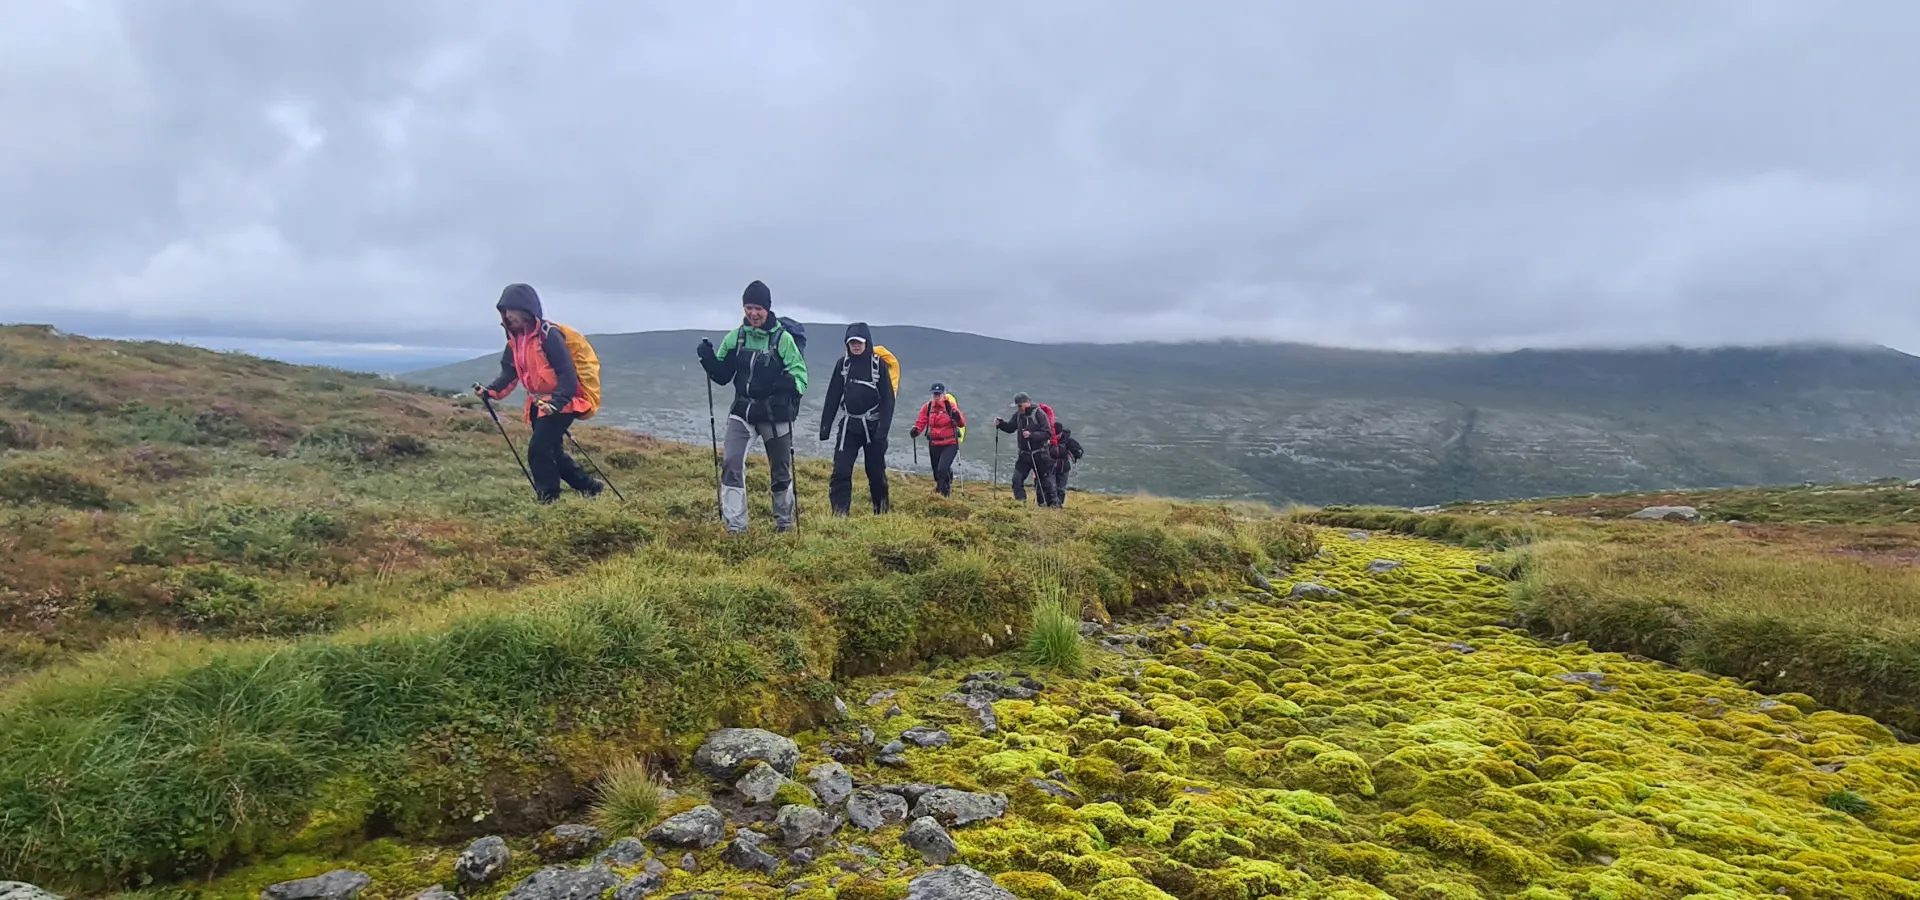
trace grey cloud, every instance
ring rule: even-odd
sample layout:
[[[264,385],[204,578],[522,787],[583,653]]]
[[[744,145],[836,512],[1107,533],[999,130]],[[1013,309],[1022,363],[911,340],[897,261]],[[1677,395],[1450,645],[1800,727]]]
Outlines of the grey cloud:
[[[595,331],[726,325],[746,280],[767,279],[784,311],[1050,339],[1262,337],[1402,348],[1842,338],[1920,348],[1920,320],[1907,309],[1920,279],[1920,126],[1904,96],[1920,65],[1903,43],[1920,23],[1920,7],[1898,2],[1494,3],[1099,2],[928,4],[811,0],[677,4],[124,1],[10,6],[1,16],[0,118],[23,126],[0,133],[2,318],[100,324],[100,330],[470,345],[495,338],[490,301],[506,281],[533,282],[564,321]]]

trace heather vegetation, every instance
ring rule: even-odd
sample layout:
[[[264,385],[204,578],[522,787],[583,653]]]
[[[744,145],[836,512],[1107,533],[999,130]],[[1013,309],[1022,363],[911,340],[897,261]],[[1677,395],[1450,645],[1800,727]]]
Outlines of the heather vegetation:
[[[1063,511],[1018,504],[974,482],[941,499],[924,479],[898,477],[891,516],[825,516],[825,465],[802,460],[799,531],[771,534],[764,465],[748,468],[755,530],[731,540],[717,526],[709,451],[588,426],[577,437],[626,495],[538,506],[488,418],[458,398],[368,377],[166,345],[96,341],[10,327],[0,337],[0,838],[0,874],[78,896],[285,898],[404,900],[439,884],[475,900],[671,896],[884,900],[951,896],[954,884],[1020,900],[1467,898],[1920,897],[1920,748],[1899,741],[1899,698],[1729,673],[1721,661],[1606,643],[1608,622],[1551,618],[1654,595],[1696,622],[1751,611],[1832,625],[1913,635],[1886,540],[1831,554],[1833,564],[1883,566],[1820,595],[1828,572],[1795,578],[1830,524],[1752,536],[1747,557],[1724,551],[1736,526],[1600,521],[1492,509],[1434,514],[1328,509],[1289,514],[1262,506],[1082,494]],[[331,873],[338,894],[286,883]]]

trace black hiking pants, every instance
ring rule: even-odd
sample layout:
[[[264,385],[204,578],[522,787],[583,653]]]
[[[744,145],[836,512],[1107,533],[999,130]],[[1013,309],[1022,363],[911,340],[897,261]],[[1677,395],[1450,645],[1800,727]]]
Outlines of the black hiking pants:
[[[565,435],[578,416],[573,413],[556,413],[551,415],[536,415],[532,425],[532,435],[528,443],[528,465],[538,500],[544,503],[551,502],[559,498],[561,481],[583,494],[596,495],[601,487],[564,451]]]
[[[889,506],[888,482],[885,469],[886,433],[880,425],[859,417],[846,417],[839,423],[834,456],[834,467],[829,486],[829,499],[834,515],[845,516],[850,513],[854,459],[864,451],[864,461],[871,503],[875,514],[887,513]]]
[[[1030,472],[1034,478],[1037,504],[1043,506],[1059,506],[1054,495],[1054,461],[1048,448],[1044,447],[1037,450],[1021,452],[1015,463],[1012,484],[1014,499],[1023,503],[1026,499],[1025,482]]]
[[[943,496],[950,496],[952,483],[952,466],[960,446],[956,444],[930,445],[931,464],[937,491]]]
[[[1054,506],[1063,508],[1068,489],[1068,484],[1071,468],[1064,460],[1055,465],[1053,487],[1055,494],[1055,501]]]

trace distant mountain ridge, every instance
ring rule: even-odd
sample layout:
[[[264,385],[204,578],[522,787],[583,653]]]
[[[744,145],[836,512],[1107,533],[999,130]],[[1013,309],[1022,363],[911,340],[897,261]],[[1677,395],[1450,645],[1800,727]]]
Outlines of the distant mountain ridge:
[[[889,462],[906,469],[914,457],[906,436],[914,411],[936,379],[957,394],[972,426],[957,468],[965,477],[987,479],[993,456],[991,421],[1021,389],[1052,405],[1088,450],[1073,484],[1093,489],[1278,502],[1424,504],[1596,492],[1734,486],[1802,481],[1863,481],[1920,469],[1920,359],[1885,347],[1807,344],[1740,347],[1423,352],[1367,350],[1235,340],[1177,343],[1031,343],[913,326],[873,326],[874,338],[901,359],[903,401]],[[693,347],[716,331],[680,330],[590,335],[603,363],[605,420],[671,439],[707,441],[706,391]],[[803,406],[801,454],[825,454],[813,437],[832,362],[840,356],[844,324],[806,323],[813,385]],[[402,379],[451,389],[493,377],[498,357],[492,356],[401,375]],[[730,389],[716,386],[716,412],[723,417]],[[1002,440],[1001,479],[1011,466],[1010,444]]]

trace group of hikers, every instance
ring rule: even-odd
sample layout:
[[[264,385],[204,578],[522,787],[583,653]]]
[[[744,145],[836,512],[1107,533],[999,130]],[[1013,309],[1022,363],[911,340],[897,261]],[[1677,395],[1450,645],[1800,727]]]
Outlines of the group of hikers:
[[[748,523],[745,471],[748,449],[758,437],[768,459],[776,531],[788,531],[795,525],[794,428],[809,381],[803,324],[774,314],[769,287],[755,279],[742,293],[743,322],[719,340],[702,339],[695,350],[711,385],[734,386],[723,444],[715,430],[719,496],[723,523],[730,532],[744,532]],[[558,500],[562,483],[587,496],[596,496],[607,486],[583,470],[564,450],[572,423],[593,417],[600,407],[599,360],[580,332],[545,318],[540,298],[531,285],[508,284],[495,304],[508,339],[493,383],[473,383],[474,394],[489,402],[510,396],[516,385],[527,390],[525,417],[532,430],[525,472],[541,504]],[[835,516],[850,515],[854,462],[863,458],[873,512],[886,513],[890,507],[885,458],[899,390],[899,361],[874,341],[868,325],[856,322],[846,328],[843,357],[834,365],[818,430],[818,440],[835,442],[828,500]],[[996,430],[1014,436],[1018,452],[1011,483],[1013,498],[1025,502],[1027,477],[1033,477],[1038,506],[1063,508],[1072,466],[1084,457],[1084,449],[1048,407],[1022,391],[1014,395],[1011,418],[994,417]],[[967,419],[944,383],[935,381],[909,432],[913,441],[926,436],[936,491],[951,496],[954,462],[966,435]]]

